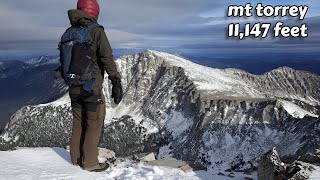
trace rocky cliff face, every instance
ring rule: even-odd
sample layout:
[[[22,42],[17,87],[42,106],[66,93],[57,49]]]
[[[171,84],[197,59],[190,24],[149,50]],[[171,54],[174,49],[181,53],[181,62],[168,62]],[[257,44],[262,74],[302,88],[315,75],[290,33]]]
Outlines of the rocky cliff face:
[[[101,141],[101,145],[113,150],[120,156],[124,156],[139,152],[158,152],[158,158],[171,156],[185,160],[196,162],[201,162],[216,170],[235,169],[242,169],[254,166],[262,154],[275,146],[282,155],[298,155],[319,148],[320,138],[319,108],[320,102],[319,87],[320,77],[310,73],[294,70],[286,67],[277,69],[259,76],[253,75],[237,69],[215,69],[198,65],[184,59],[165,53],[148,50],[135,55],[126,55],[116,61],[121,72],[125,96],[122,102],[117,106],[112,103],[110,97],[110,83],[105,76],[104,92],[107,100],[107,111],[104,130],[104,135]],[[63,146],[68,145],[72,120],[71,119],[69,98],[65,96],[57,101],[47,104],[24,107],[15,114],[0,137],[0,150],[6,150],[19,146]]]

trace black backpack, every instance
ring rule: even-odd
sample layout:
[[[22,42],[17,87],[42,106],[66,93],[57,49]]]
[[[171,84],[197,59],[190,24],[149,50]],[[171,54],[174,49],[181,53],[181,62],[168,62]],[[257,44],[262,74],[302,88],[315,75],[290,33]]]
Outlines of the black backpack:
[[[93,67],[95,63],[93,57],[94,59],[95,51],[91,47],[93,43],[90,34],[91,30],[98,27],[103,27],[98,24],[93,24],[88,26],[72,26],[66,30],[66,32],[62,35],[61,40],[59,44],[60,56],[60,61],[62,68],[62,76],[66,83],[69,87],[74,86],[82,86],[85,90],[90,92],[94,86],[95,80],[95,74],[93,70]]]

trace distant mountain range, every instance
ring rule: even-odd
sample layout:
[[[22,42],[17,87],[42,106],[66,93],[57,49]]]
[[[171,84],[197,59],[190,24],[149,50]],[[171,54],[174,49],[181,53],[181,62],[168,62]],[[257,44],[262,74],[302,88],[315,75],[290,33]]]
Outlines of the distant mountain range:
[[[4,128],[5,124],[9,119],[12,114],[24,105],[29,105],[49,102],[59,97],[64,91],[60,92],[56,89],[51,87],[63,86],[63,81],[57,82],[52,77],[52,70],[56,68],[59,64],[59,58],[55,56],[42,55],[37,57],[31,58],[24,62],[15,60],[7,61],[0,61],[0,83],[4,85],[0,90],[0,99],[2,100],[0,103],[0,131]],[[314,59],[315,55],[305,56],[306,57],[290,56],[273,58],[269,59],[270,55],[256,59],[252,57],[243,57],[228,58],[192,56],[187,56],[187,58],[199,64],[210,67],[223,69],[228,68],[235,68],[244,70],[250,73],[258,75],[272,70],[284,66],[299,70],[308,71],[320,75],[320,59]],[[120,56],[120,54],[131,50],[116,50],[116,56]]]
[[[58,66],[59,59],[47,56],[42,56],[40,57],[32,58],[26,62],[16,61],[0,61],[0,82],[1,86],[0,91],[0,130],[3,129],[6,123],[9,119],[12,114],[25,105],[30,105],[48,102],[55,100],[67,92],[63,81],[58,81],[54,80],[52,71]]]
[[[197,63],[203,65],[216,68],[235,68],[244,70],[250,73],[258,75],[272,70],[281,67],[286,66],[298,70],[308,71],[316,74],[320,75],[320,59],[318,55],[310,54],[303,56],[299,55],[295,55],[294,53],[284,56],[283,54],[278,56],[276,55],[265,55],[261,54],[253,57],[240,56],[236,57],[211,57],[191,56],[186,58],[193,60],[192,61]]]
[[[114,150],[118,156],[126,156],[141,152],[156,152],[158,158],[174,156],[176,158],[194,162],[200,162],[215,170],[240,170],[256,167],[258,158],[275,146],[281,155],[296,156],[314,151],[320,145],[320,76],[309,72],[295,70],[288,67],[281,67],[260,75],[254,75],[239,69],[220,69],[203,66],[174,55],[156,51],[149,50],[131,55],[125,55],[115,61],[122,75],[122,84],[124,88],[124,99],[118,106],[114,105],[110,97],[111,84],[105,76],[104,90],[107,110],[103,137],[101,141],[101,146]],[[62,95],[66,88],[58,82],[52,82],[50,89],[56,96],[60,91],[61,98],[54,102],[37,105],[25,106],[15,113],[0,136],[0,150],[6,150],[18,147],[58,146],[63,147],[69,144],[72,121],[70,109],[70,100],[67,94]]]

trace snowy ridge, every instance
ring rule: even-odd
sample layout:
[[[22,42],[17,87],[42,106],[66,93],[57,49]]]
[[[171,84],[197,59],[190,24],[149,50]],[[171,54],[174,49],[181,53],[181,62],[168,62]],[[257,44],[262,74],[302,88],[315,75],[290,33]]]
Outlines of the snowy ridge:
[[[149,50],[152,53],[159,57],[163,58],[165,62],[172,66],[181,67],[185,70],[186,74],[195,84],[200,91],[206,91],[206,93],[214,94],[218,97],[230,96],[235,97],[250,97],[261,98],[265,97],[262,93],[256,90],[251,87],[246,83],[233,77],[232,74],[227,73],[225,70],[217,69],[200,65],[176,56],[166,53]]]
[[[288,101],[280,100],[280,103],[288,113],[292,115],[293,117],[297,118],[302,119],[306,116],[308,115],[309,116],[317,118],[320,116],[315,114],[314,114],[308,111],[293,103]]]
[[[113,150],[120,156],[128,156],[138,152],[159,152],[159,157],[173,156],[177,158],[194,162],[201,162],[216,171],[252,168],[262,154],[276,146],[282,155],[299,155],[317,147],[320,142],[319,108],[317,104],[319,100],[319,76],[286,68],[274,71],[258,76],[234,69],[221,70],[198,65],[176,56],[156,51],[147,50],[141,53],[123,56],[116,61],[118,68],[121,72],[124,91],[124,99],[118,106],[114,105],[111,98],[111,85],[106,75],[103,86],[104,94],[106,98],[106,114],[104,134],[101,144]],[[7,149],[17,146],[58,146],[62,147],[68,145],[72,122],[69,101],[67,95],[52,103],[22,108],[11,120],[5,132],[8,139],[0,148]],[[17,136],[21,137],[16,143],[12,140]],[[36,127],[30,130],[29,126]]]
[[[66,94],[60,98],[55,101],[49,103],[36,105],[36,106],[40,107],[47,106],[52,106],[54,107],[59,106],[63,106],[67,105],[71,106],[71,100],[69,95],[68,93]]]
[[[256,76],[237,69],[228,69],[224,70],[203,66],[192,62],[177,56],[162,52],[151,50],[147,50],[142,54],[141,63],[147,63],[143,66],[148,66],[148,61],[154,60],[158,66],[164,65],[171,67],[181,67],[190,81],[195,84],[197,90],[201,95],[201,97],[213,99],[220,98],[233,98],[242,99],[255,98],[259,99],[268,98],[288,98],[297,99],[312,104],[319,104],[319,97],[317,93],[306,96],[302,93],[295,93],[280,92],[276,94],[272,92],[264,91],[264,87],[256,86],[245,78],[246,79],[241,79],[238,77],[238,73],[247,74],[256,78],[264,79],[264,76],[270,77],[270,74],[277,72],[282,74],[287,71],[291,72],[295,70],[285,67],[277,69],[259,76]],[[126,55],[116,60],[119,68],[122,72],[125,80],[129,69],[133,68],[134,63],[139,63],[139,59],[136,55],[133,57]],[[318,117],[319,116],[307,111],[305,113]],[[138,96],[140,100],[144,99],[145,95]],[[152,69],[146,69],[149,71],[154,71],[148,73],[157,73]],[[288,103],[285,109],[290,110]],[[124,86],[127,87],[126,81],[123,82]],[[296,108],[300,106],[292,104]],[[140,105],[136,104],[136,109]],[[139,72],[142,69],[138,69]],[[273,81],[277,83],[277,80]],[[316,76],[319,80],[320,78]],[[136,61],[138,62],[131,62]]]
[[[320,105],[320,96],[319,98],[320,91],[318,87],[320,86],[320,77],[314,74],[308,72],[302,71],[298,71],[288,67],[281,67],[268,72],[261,75],[254,75],[241,70],[233,69],[227,69],[228,72],[234,74],[235,78],[243,80],[249,84],[254,88],[266,94],[266,97],[280,98],[291,99],[295,99],[314,105]]]
[[[32,58],[24,63],[27,63],[25,64],[34,65],[40,65],[55,64],[59,63],[59,57],[56,57],[54,58],[47,55],[43,55],[43,56]]]

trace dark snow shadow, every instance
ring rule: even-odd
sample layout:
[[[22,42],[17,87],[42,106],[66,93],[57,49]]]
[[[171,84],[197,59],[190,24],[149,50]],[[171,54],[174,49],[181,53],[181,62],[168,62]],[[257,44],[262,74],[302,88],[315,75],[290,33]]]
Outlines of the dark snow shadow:
[[[50,149],[54,150],[53,151],[66,161],[71,164],[71,160],[70,155],[68,151],[62,148],[59,148],[55,147]]]

